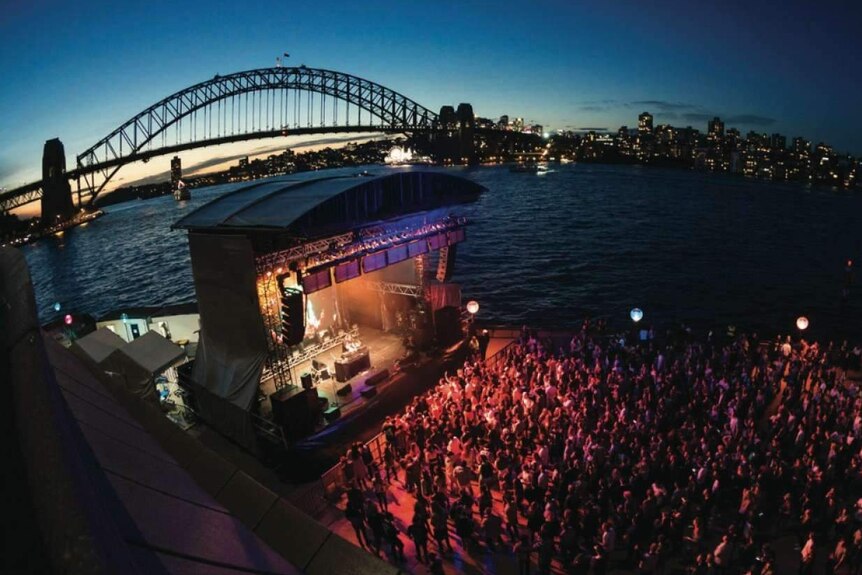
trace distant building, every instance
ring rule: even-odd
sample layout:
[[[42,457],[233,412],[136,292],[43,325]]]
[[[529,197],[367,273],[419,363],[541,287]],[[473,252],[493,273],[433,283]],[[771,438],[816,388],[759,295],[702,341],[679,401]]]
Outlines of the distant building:
[[[453,106],[448,105],[442,106],[438,117],[441,129],[454,129],[457,124],[457,120],[455,110]]]
[[[653,117],[649,112],[644,112],[638,116],[638,131],[640,135],[652,134],[653,130]]]
[[[180,181],[182,177],[182,167],[181,160],[178,156],[174,156],[171,161],[171,189],[176,190]]]
[[[770,140],[770,145],[771,149],[776,150],[786,150],[786,137],[782,135],[777,133],[772,133]]]
[[[710,121],[708,123],[708,137],[709,141],[719,141],[724,138],[725,128],[724,122],[721,121],[719,117],[715,117]]]

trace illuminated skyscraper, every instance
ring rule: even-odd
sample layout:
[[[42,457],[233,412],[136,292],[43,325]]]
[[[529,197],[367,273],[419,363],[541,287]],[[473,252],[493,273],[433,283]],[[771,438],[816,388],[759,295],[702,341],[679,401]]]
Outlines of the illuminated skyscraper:
[[[181,160],[178,156],[174,156],[171,161],[171,186],[173,190],[177,189],[179,181],[181,180],[182,175],[182,171]]]
[[[652,134],[653,130],[653,117],[649,112],[644,112],[638,116],[638,130],[639,134],[643,135],[648,134]]]

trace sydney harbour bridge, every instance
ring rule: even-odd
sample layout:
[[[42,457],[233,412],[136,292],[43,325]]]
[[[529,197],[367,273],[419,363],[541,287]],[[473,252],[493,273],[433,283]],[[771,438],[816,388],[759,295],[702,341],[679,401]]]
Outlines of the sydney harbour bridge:
[[[443,106],[438,114],[397,92],[374,82],[346,73],[300,66],[267,68],[216,76],[172,94],[135,115],[77,156],[75,167],[66,171],[64,145],[57,139],[46,142],[43,158],[43,179],[0,194],[0,211],[6,213],[20,206],[42,200],[42,219],[69,217],[74,209],[72,182],[79,207],[91,205],[121,168],[128,164],[186,150],[253,139],[325,133],[405,133],[437,145],[437,149],[457,163],[469,163],[475,159],[474,137],[477,130],[471,105]]]

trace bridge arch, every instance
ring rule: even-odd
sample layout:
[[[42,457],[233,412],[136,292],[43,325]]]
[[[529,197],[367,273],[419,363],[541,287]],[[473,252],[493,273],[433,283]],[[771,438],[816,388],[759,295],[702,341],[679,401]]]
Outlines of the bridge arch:
[[[123,165],[173,151],[247,139],[327,131],[342,132],[375,130],[392,131],[415,131],[431,129],[437,119],[437,114],[401,94],[381,85],[350,74],[302,66],[257,69],[215,77],[172,94],[134,116],[77,157],[78,193],[87,192],[94,199]],[[165,137],[172,126],[176,129],[178,141],[173,145],[166,145]],[[306,111],[308,125],[301,128],[298,121],[301,111]],[[321,121],[320,127],[311,128],[311,117],[319,113]],[[218,107],[215,137],[212,128],[214,107]],[[290,119],[289,106],[293,106],[293,126],[284,121]],[[189,139],[182,143],[184,120]],[[265,106],[266,122],[261,122],[261,106]],[[163,145],[153,149],[152,145],[161,136]],[[307,94],[305,110],[301,110],[303,93]],[[338,101],[345,103],[347,109],[339,112]],[[351,105],[357,121],[351,124]],[[362,111],[367,114],[368,124],[362,122]],[[326,98],[333,98],[328,113]],[[314,100],[315,93],[320,99],[316,109]],[[228,129],[229,112],[230,134],[221,132]],[[253,107],[249,118],[249,101]]]

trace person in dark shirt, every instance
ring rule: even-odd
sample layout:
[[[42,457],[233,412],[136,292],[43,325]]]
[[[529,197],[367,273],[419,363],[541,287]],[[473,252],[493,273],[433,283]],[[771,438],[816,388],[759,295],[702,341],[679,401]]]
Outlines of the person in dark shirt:
[[[424,521],[414,519],[412,523],[408,528],[408,535],[413,539],[416,551],[417,560],[420,562],[425,562],[428,558],[428,532],[427,527]]]
[[[383,514],[383,533],[384,539],[390,548],[392,557],[395,561],[403,562],[405,558],[404,555],[404,544],[394,523],[394,517],[390,512]]]
[[[366,521],[372,534],[372,548],[379,557],[384,535],[384,523],[382,515],[373,501],[368,501],[366,507]]]
[[[348,520],[354,529],[357,540],[364,549],[368,546],[367,536],[365,532],[365,525],[364,514],[361,503],[359,504],[348,502],[345,512],[345,516]]]

